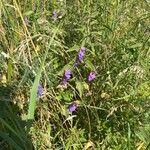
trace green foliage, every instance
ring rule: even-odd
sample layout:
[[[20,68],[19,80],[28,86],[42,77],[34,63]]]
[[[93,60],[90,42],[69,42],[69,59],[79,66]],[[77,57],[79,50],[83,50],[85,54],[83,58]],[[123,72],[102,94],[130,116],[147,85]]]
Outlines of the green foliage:
[[[118,150],[127,149],[129,150],[136,149],[140,150],[149,148],[150,143],[149,139],[150,106],[149,102],[150,98],[150,65],[149,34],[150,30],[149,25],[149,8],[150,4],[148,0],[116,1],[118,0],[82,0],[78,1],[70,0],[51,0],[37,0],[33,1],[29,0],[19,1],[1,0],[0,3],[0,97],[1,104],[0,115],[0,146],[3,149],[32,149],[32,144],[37,149],[64,149],[68,150],[77,149]],[[73,75],[66,85],[60,85],[65,69],[71,69]],[[74,67],[78,52],[82,45],[86,48],[84,57],[77,67]],[[67,107],[72,101],[76,101],[78,106],[75,112],[68,112]],[[87,82],[87,76],[90,71],[96,71],[96,78],[91,82]],[[42,83],[44,89],[42,97],[37,97],[37,87],[39,83]]]

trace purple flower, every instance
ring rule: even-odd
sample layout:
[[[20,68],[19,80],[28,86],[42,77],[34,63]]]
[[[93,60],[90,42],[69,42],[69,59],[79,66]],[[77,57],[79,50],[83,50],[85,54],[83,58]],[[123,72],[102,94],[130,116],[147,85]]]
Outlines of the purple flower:
[[[75,111],[77,107],[77,103],[75,101],[71,103],[68,107],[68,111],[71,112]]]
[[[81,61],[82,61],[85,51],[85,47],[81,47],[79,52],[78,53],[78,60]]]
[[[41,84],[38,84],[37,91],[37,93],[38,97],[42,96],[43,92],[43,88]]]
[[[57,19],[58,15],[58,14],[55,9],[52,13],[52,17],[55,21]]]
[[[64,79],[65,77],[68,81],[70,79],[71,75],[71,71],[72,70],[69,69],[65,70],[64,75]]]
[[[68,69],[64,71],[64,74],[62,79],[61,82],[62,85],[65,85],[70,78],[72,73],[70,69]]]
[[[79,52],[78,53],[76,60],[75,65],[76,66],[82,61],[85,53],[85,47],[81,47]]]
[[[95,77],[96,76],[96,72],[95,71],[91,71],[88,75],[88,81],[92,81]]]

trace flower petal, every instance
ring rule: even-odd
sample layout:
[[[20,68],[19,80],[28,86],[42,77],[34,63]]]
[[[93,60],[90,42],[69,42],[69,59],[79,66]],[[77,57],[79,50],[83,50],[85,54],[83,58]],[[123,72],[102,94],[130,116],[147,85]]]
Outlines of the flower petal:
[[[92,81],[96,76],[96,72],[95,71],[91,71],[88,75],[88,81]]]

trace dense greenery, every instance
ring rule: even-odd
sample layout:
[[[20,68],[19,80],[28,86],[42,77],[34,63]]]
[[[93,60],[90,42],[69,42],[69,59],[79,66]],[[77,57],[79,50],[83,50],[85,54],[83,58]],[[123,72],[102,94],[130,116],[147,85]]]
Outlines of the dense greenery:
[[[150,0],[45,0],[1,0],[0,3],[0,149],[7,150],[28,150],[32,149],[43,150],[57,149],[72,150],[86,150],[90,149],[103,150],[141,150],[150,149],[150,47],[150,29],[149,25],[150,21]],[[60,84],[64,75],[65,69],[70,69],[72,73],[71,77],[65,85]],[[75,66],[81,46],[86,48],[83,59],[79,64]],[[72,102],[76,103],[77,107],[75,111],[69,112],[67,108]],[[96,78],[89,82],[86,76],[92,71],[96,74]],[[37,87],[40,83],[43,87],[42,96],[37,95]]]

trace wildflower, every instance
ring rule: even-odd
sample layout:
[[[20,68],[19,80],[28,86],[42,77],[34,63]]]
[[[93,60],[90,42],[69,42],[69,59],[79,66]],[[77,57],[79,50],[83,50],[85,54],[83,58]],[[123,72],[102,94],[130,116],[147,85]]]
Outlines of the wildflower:
[[[75,65],[76,66],[82,61],[85,53],[85,47],[81,47],[79,52],[78,53],[76,60]]]
[[[70,79],[71,75],[71,70],[69,69],[67,70],[65,70],[64,75],[64,79],[65,77],[68,81]]]
[[[85,51],[85,47],[81,47],[79,53],[78,52],[78,57],[79,61],[82,61]]]
[[[88,75],[88,81],[92,81],[95,77],[96,76],[96,72],[95,71],[91,71]]]
[[[42,96],[43,92],[43,88],[41,84],[38,84],[37,91],[37,93],[38,97]]]
[[[75,111],[78,106],[76,102],[75,101],[71,103],[68,107],[68,111],[71,112]]]
[[[58,15],[58,14],[55,9],[52,13],[52,17],[55,21],[57,19]]]
[[[64,71],[64,74],[62,79],[61,82],[62,85],[65,85],[69,79],[70,79],[71,75],[72,74],[70,69],[68,69]]]

